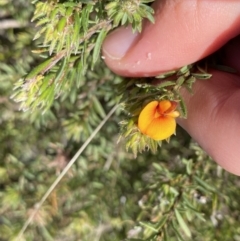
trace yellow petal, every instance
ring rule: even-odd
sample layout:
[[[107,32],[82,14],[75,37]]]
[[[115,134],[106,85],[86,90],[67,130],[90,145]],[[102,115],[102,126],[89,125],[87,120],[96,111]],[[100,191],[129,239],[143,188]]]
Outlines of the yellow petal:
[[[175,119],[171,117],[166,116],[164,117],[160,117],[152,120],[151,124],[148,127],[145,133],[146,135],[155,140],[160,141],[158,140],[163,140],[169,137],[173,134],[175,133],[176,126],[176,122]]]
[[[166,115],[173,118],[176,118],[180,116],[180,113],[177,111],[173,111],[169,113]]]
[[[138,126],[140,130],[144,135],[148,127],[151,123],[152,121],[155,117],[155,113],[156,113],[159,102],[157,101],[152,101],[144,107],[144,108],[141,112],[138,119]]]

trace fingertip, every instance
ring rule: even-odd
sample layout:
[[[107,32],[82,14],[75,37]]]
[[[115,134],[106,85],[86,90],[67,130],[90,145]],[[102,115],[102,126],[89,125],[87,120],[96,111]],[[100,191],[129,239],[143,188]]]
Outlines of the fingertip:
[[[131,26],[127,26],[129,27],[121,27],[115,30],[108,35],[103,44],[102,50],[105,58],[111,60],[119,60],[123,58],[134,43],[137,39],[139,35],[139,33],[137,32],[133,33]]]
[[[239,26],[240,22],[240,1],[210,1],[202,0],[182,1],[178,0],[174,1],[154,1],[153,6],[155,10],[155,24],[150,23],[148,20],[144,20],[142,32],[133,34],[131,28],[124,28],[122,27],[118,30],[112,32],[106,39],[103,45],[103,53],[106,63],[112,71],[120,75],[125,76],[142,77],[155,76],[163,72],[179,68],[187,64],[195,62],[215,51],[240,32]]]

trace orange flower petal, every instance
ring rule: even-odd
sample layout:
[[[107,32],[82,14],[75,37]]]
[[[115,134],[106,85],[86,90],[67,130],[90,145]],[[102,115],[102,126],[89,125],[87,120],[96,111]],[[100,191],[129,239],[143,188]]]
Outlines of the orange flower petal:
[[[177,102],[173,101],[169,102],[171,103],[171,107],[166,111],[165,110],[165,114],[167,114],[174,111],[175,110],[177,106]]]
[[[144,135],[146,131],[146,130],[151,123],[154,118],[155,118],[155,114],[157,110],[157,107],[159,103],[158,101],[152,101],[144,107],[144,108],[141,112],[139,116],[138,122],[138,126],[140,130]]]
[[[160,101],[159,104],[159,112],[163,114],[164,113],[168,111],[172,106],[171,102],[168,100],[162,100],[164,101]]]
[[[155,140],[157,140],[157,141],[166,139],[175,133],[176,126],[176,122],[174,118],[165,116],[166,117],[161,117],[154,119],[148,127],[145,134]]]

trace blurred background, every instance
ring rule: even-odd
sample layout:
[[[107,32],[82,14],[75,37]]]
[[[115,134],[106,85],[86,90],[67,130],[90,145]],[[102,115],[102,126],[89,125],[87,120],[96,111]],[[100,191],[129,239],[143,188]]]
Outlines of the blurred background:
[[[119,123],[125,114],[118,110],[101,130],[50,196],[36,215],[21,240],[96,241],[133,240],[159,240],[240,241],[240,229],[239,178],[226,172],[216,165],[181,128],[177,128],[177,136],[172,138],[169,144],[165,142],[156,155],[146,151],[135,158],[132,153],[125,150],[124,140],[119,140]],[[94,71],[89,69],[81,80],[80,88],[72,88],[54,101],[52,107],[43,114],[39,111],[19,111],[19,105],[11,99],[17,81],[39,63],[39,57],[31,51],[37,48],[38,42],[32,40],[36,32],[35,24],[30,21],[33,16],[34,7],[29,0],[0,0],[0,241],[14,240],[24,223],[34,210],[34,205],[39,201],[46,191],[94,129],[117,101],[115,86],[122,80],[107,69],[103,62],[99,61]]]

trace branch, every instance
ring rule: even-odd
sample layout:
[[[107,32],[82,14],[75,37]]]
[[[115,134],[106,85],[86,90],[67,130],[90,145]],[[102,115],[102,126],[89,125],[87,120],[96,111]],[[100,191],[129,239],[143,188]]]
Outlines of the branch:
[[[12,19],[8,19],[10,20],[4,20],[0,21],[0,30],[6,29],[19,28],[26,27],[27,25],[27,23],[17,22],[19,21]]]

